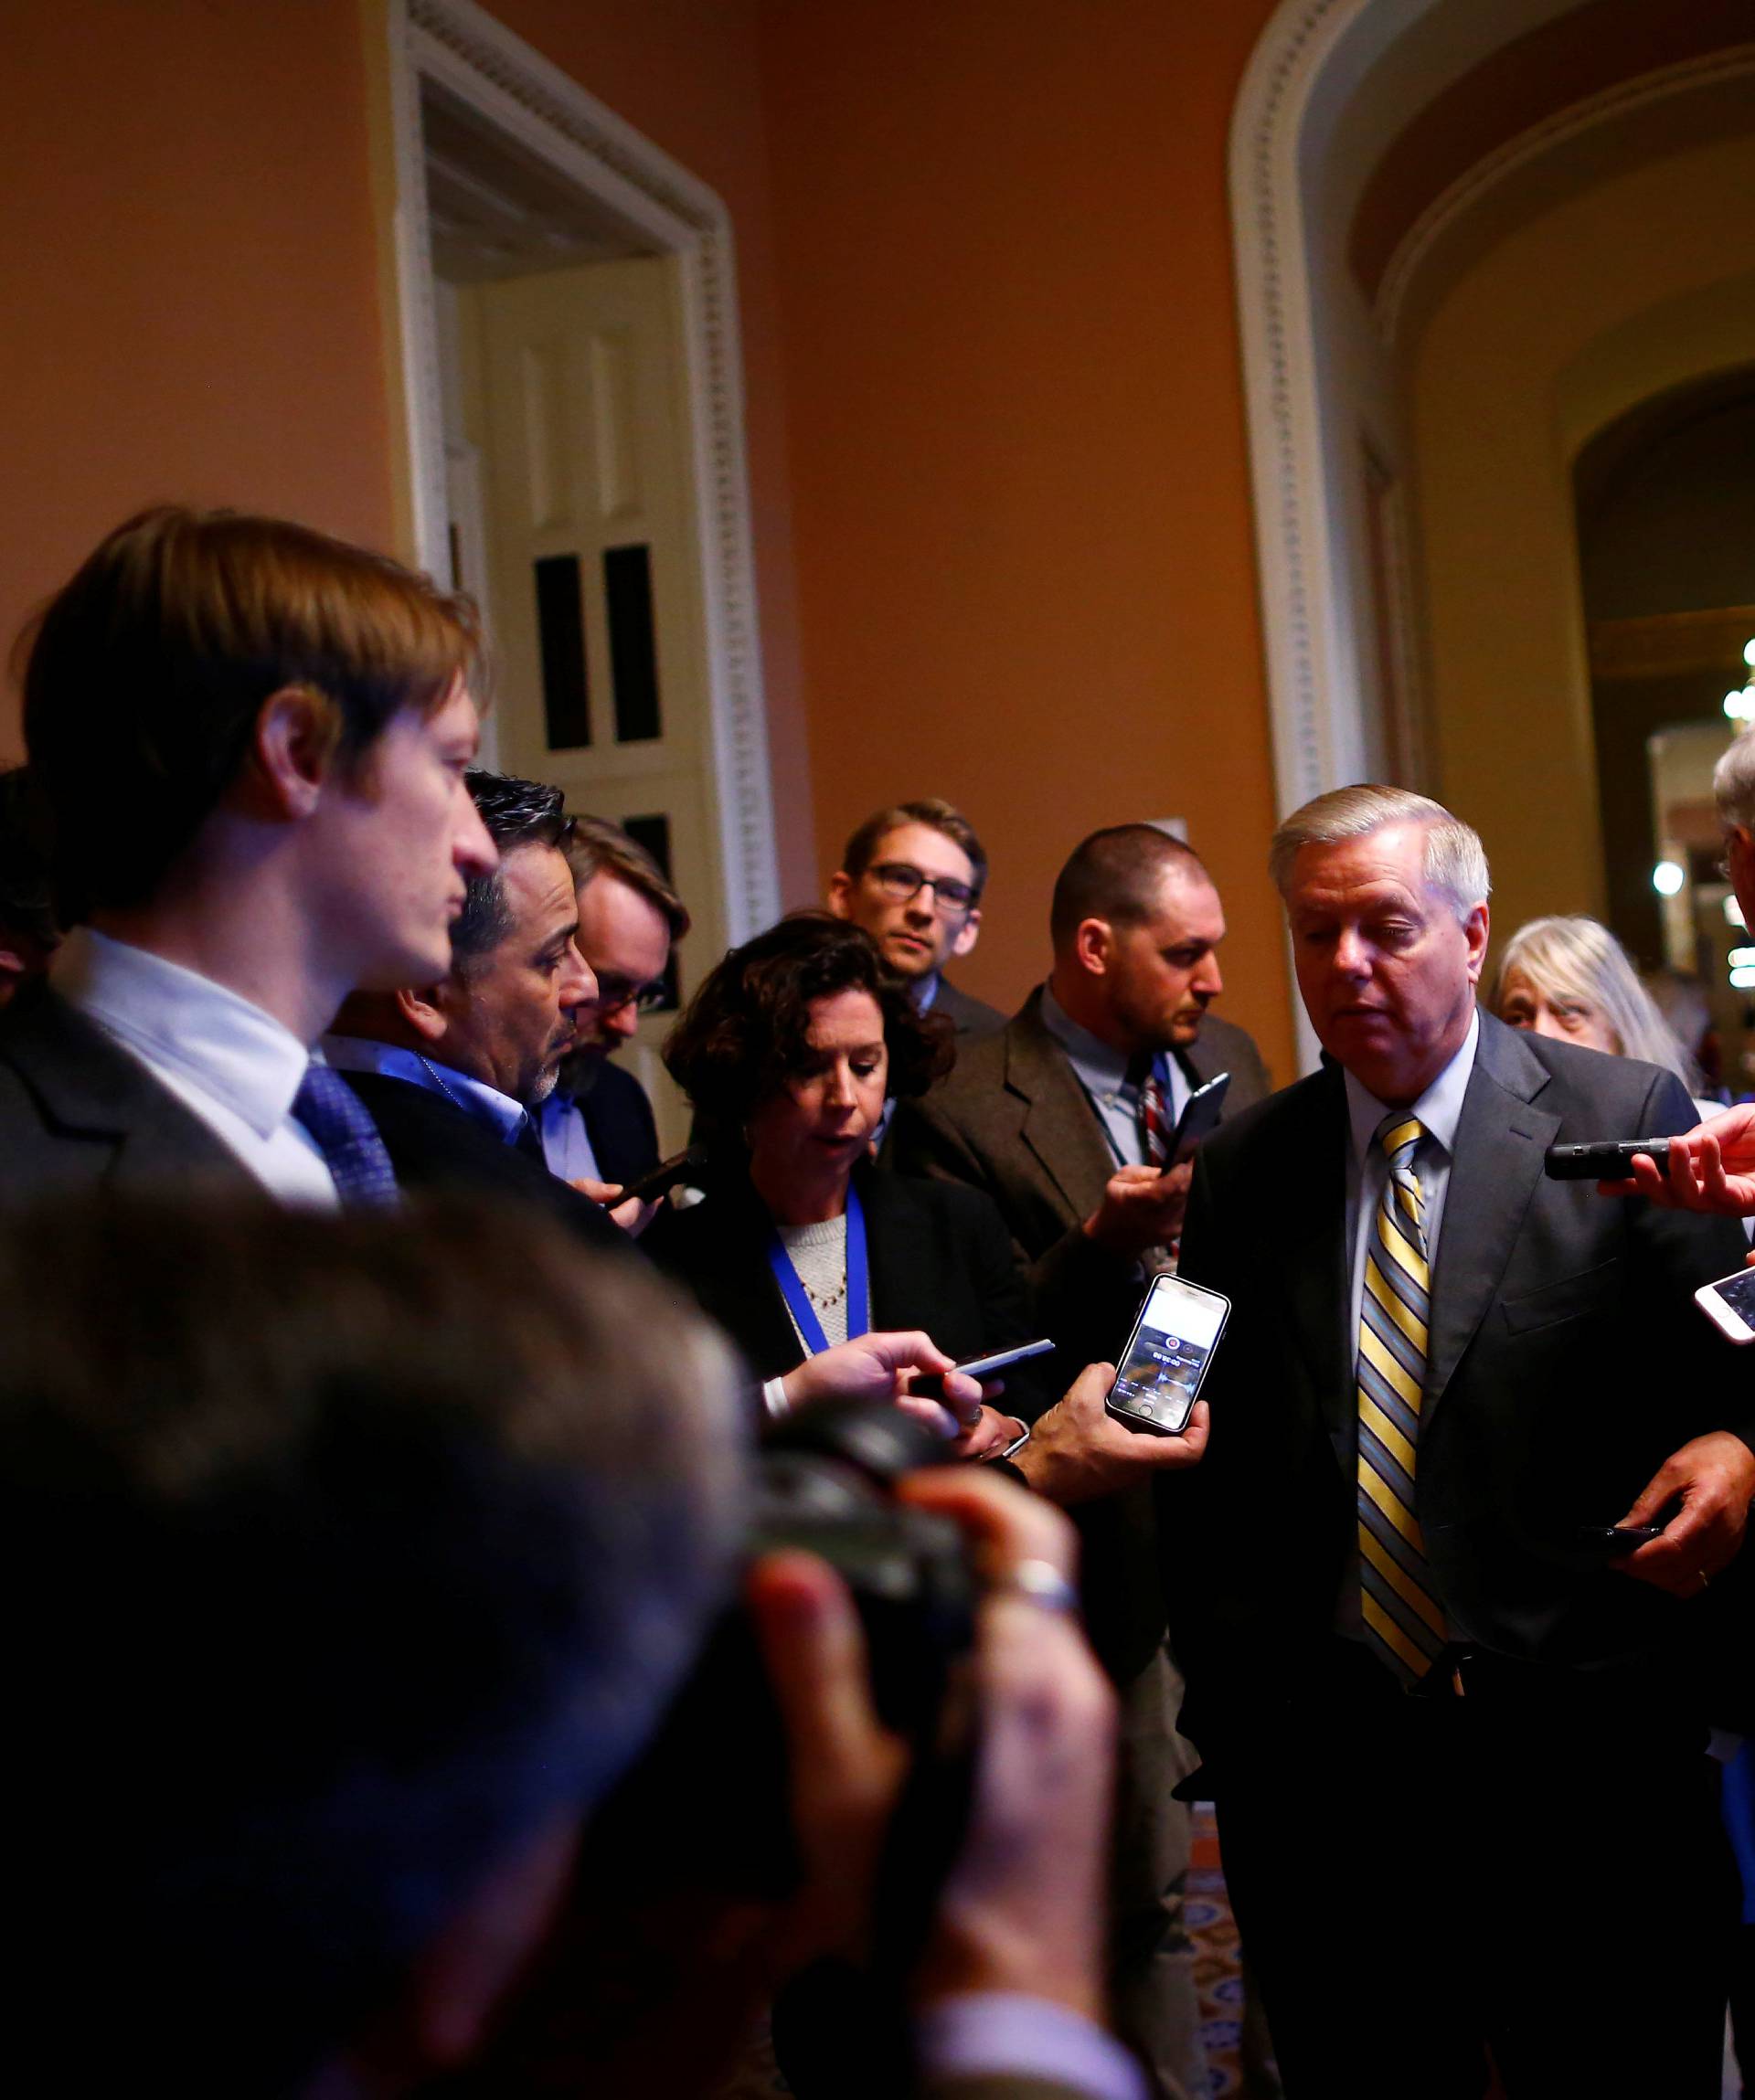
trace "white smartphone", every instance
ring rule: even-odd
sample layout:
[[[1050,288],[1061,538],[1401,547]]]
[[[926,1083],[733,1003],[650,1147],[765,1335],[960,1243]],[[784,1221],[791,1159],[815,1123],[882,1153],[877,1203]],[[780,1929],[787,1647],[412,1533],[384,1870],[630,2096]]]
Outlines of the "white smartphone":
[[[1745,1267],[1725,1278],[1698,1288],[1694,1300],[1726,1337],[1737,1344],[1755,1342],[1755,1268]]]
[[[1106,1401],[1107,1411],[1132,1429],[1164,1435],[1177,1435],[1186,1428],[1213,1353],[1228,1317],[1231,1303],[1225,1296],[1172,1275],[1160,1275],[1153,1280]]]
[[[954,1365],[955,1371],[978,1380],[987,1379],[1011,1364],[1054,1352],[1053,1340],[1043,1338],[960,1361]],[[913,1395],[942,1399],[944,1373],[920,1373],[912,1379],[909,1391]]]

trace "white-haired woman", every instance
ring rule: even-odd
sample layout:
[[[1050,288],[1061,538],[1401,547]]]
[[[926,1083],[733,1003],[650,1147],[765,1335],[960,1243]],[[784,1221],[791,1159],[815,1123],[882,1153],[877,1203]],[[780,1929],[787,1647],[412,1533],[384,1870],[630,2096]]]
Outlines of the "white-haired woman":
[[[1693,1096],[1703,1087],[1701,1075],[1638,978],[1624,950],[1608,928],[1587,916],[1548,916],[1528,921],[1509,939],[1501,959],[1492,1006],[1499,1018],[1513,1026],[1674,1071]],[[1716,1114],[1723,1105],[1702,1098],[1696,1101],[1703,1115]]]

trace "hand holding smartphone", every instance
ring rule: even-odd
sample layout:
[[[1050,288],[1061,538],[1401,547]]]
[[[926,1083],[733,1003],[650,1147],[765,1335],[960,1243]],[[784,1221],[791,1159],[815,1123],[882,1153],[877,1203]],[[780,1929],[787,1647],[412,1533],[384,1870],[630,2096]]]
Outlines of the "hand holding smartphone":
[[[1134,1431],[1173,1437],[1186,1428],[1231,1307],[1228,1298],[1174,1275],[1158,1275],[1152,1283],[1104,1405],[1108,1413]]]

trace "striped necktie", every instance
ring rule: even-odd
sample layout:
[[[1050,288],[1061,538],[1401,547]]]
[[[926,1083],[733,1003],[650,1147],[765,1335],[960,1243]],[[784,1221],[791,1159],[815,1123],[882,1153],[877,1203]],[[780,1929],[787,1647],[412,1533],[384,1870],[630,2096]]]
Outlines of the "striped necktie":
[[[1165,1084],[1156,1059],[1153,1058],[1138,1076],[1137,1119],[1143,1164],[1161,1169],[1166,1165],[1172,1129]]]
[[[1407,1683],[1423,1677],[1447,1639],[1444,1615],[1436,1596],[1415,1509],[1416,1454],[1428,1350],[1430,1281],[1420,1183],[1411,1165],[1424,1130],[1416,1119],[1396,1113],[1385,1119],[1376,1136],[1388,1160],[1388,1172],[1367,1247],[1357,1364],[1357,1509],[1364,1624],[1368,1646]]]

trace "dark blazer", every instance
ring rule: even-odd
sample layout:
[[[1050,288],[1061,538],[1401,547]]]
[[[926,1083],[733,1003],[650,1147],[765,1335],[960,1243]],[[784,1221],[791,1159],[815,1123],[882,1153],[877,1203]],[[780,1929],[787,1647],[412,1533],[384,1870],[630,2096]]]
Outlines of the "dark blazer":
[[[381,1074],[351,1071],[343,1074],[377,1123],[401,1188],[411,1193],[431,1190],[479,1193],[538,1205],[580,1239],[593,1246],[626,1254],[632,1244],[601,1207],[548,1171],[540,1160],[516,1149],[474,1116],[441,1095],[411,1082]]]
[[[1039,986],[999,1034],[965,1044],[950,1076],[925,1097],[898,1105],[888,1155],[899,1171],[979,1187],[998,1204],[1051,1324],[1066,1323],[1068,1344],[1079,1346],[1084,1359],[1111,1356],[1125,1341],[1142,1293],[1133,1269],[1090,1241],[1080,1227],[1099,1206],[1116,1165],[1100,1120],[1061,1048],[1041,1020]],[[1269,1093],[1271,1082],[1255,1045],[1243,1030],[1208,1016],[1195,1045],[1179,1056],[1193,1086],[1228,1070],[1232,1075],[1224,1109],[1228,1119]]]
[[[185,1195],[207,1189],[229,1195],[267,1193],[215,1133],[128,1053],[47,986],[40,982],[23,989],[0,1015],[0,1204],[16,1205],[43,1195],[101,1185],[133,1193],[154,1190]]]
[[[1696,1434],[1728,1427],[1755,1440],[1755,1402],[1743,1364],[1690,1302],[1696,1285],[1741,1267],[1745,1247],[1738,1225],[1598,1196],[1594,1184],[1546,1180],[1542,1154],[1550,1142],[1665,1134],[1693,1127],[1697,1116],[1676,1079],[1651,1066],[1510,1030],[1485,1015],[1457,1133],[1433,1276],[1431,1335],[1417,1473],[1418,1509],[1431,1568],[1448,1614],[1462,1636],[1508,1657],[1567,1666],[1668,1649],[1705,1630],[1740,1586],[1727,1578],[1706,1598],[1680,1603],[1580,1554],[1578,1527],[1614,1522],[1665,1458]],[[1343,1073],[1332,1064],[1219,1130],[1199,1152],[1182,1251],[1182,1274],[1227,1293],[1233,1310],[1207,1384],[1214,1427],[1204,1464],[1159,1486],[1164,1579],[1173,1641],[1189,1688],[1183,1725],[1211,1761],[1271,1720],[1324,1648],[1356,1533],[1355,1364],[1344,1213],[1348,1119]]]
[[[1118,1357],[1137,1314],[1143,1289],[1133,1264],[1119,1260],[1083,1234],[1082,1222],[1100,1205],[1115,1161],[1098,1117],[1061,1048],[1040,1019],[1040,987],[998,1034],[964,1045],[951,1077],[924,1098],[899,1105],[890,1142],[898,1169],[983,1189],[997,1204],[1036,1290],[1045,1331],[1057,1338],[1061,1389],[1086,1362]],[[1143,1483],[1072,1511],[1081,1534],[1087,1619],[1093,1644],[1118,1681],[1131,1678],[1152,1658],[1165,1628],[1156,1577],[1155,1519],[1150,1489]],[[1267,1094],[1271,1082],[1258,1049],[1244,1031],[1209,1016],[1183,1062],[1193,1085],[1228,1070],[1233,1075],[1224,1107],[1228,1118]]]
[[[960,1049],[965,1039],[998,1033],[1005,1024],[1005,1016],[996,1009],[960,989],[941,974],[931,1011],[941,1014],[952,1021]]]
[[[909,1182],[877,1167],[860,1169],[857,1179],[867,1224],[873,1329],[923,1328],[941,1349],[959,1359],[1036,1335],[1027,1286],[1017,1269],[1004,1226],[991,1204],[975,1192]],[[662,1210],[641,1242],[647,1254],[690,1289],[704,1309],[731,1334],[757,1375],[765,1381],[796,1367],[804,1355],[767,1259],[769,1215],[743,1173],[718,1167],[708,1176],[707,1199],[687,1208]],[[1060,1390],[1052,1371],[1042,1380],[1027,1363],[1006,1374],[1005,1412],[1034,1417]]]
[[[639,1080],[624,1068],[607,1059],[601,1064],[591,1085],[577,1102],[602,1180],[625,1186],[657,1167],[661,1158],[654,1117],[649,1098]]]

